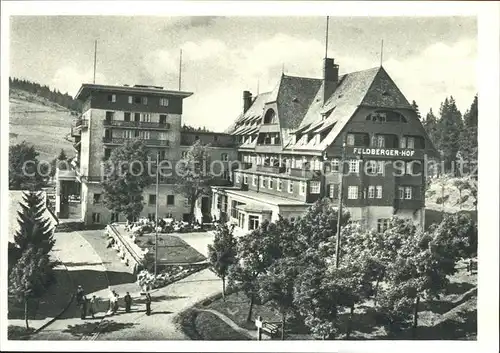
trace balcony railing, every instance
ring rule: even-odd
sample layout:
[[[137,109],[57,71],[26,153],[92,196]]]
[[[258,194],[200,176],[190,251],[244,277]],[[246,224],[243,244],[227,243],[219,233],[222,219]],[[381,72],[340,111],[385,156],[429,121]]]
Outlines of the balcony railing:
[[[75,119],[75,127],[83,128],[87,128],[89,123],[88,119]]]
[[[169,123],[147,122],[137,121],[110,120],[104,120],[104,125],[107,126],[121,127],[132,128],[144,128],[161,129],[168,130],[171,128],[171,124]]]
[[[103,143],[106,144],[122,145],[126,143],[127,141],[134,140],[134,138],[114,138],[104,137],[103,139]],[[148,139],[140,139],[148,146],[165,146],[165,147],[169,146],[169,142],[168,140]]]
[[[72,137],[76,137],[81,136],[81,127],[79,126],[77,127],[71,127],[71,135]]]
[[[278,166],[271,166],[257,165],[257,169],[256,170],[260,172],[272,173],[275,174],[283,173],[285,172],[285,168],[283,165],[282,167]]]
[[[418,209],[424,207],[425,203],[424,200],[414,199],[394,199],[394,207],[398,209]]]

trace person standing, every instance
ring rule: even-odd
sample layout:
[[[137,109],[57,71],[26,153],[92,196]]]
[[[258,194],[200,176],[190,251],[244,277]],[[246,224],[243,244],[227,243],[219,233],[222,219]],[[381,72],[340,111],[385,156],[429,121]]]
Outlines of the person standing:
[[[80,308],[81,318],[82,320],[86,319],[87,311],[87,300],[85,296],[83,296],[80,304]]]
[[[131,311],[132,298],[131,297],[129,293],[130,292],[126,292],[126,294],[124,298],[125,304],[125,308],[127,313],[130,313]]]
[[[151,315],[151,297],[149,292],[147,292],[146,295],[146,315]]]
[[[77,304],[80,306],[81,303],[84,296],[84,291],[81,285],[78,285],[76,295]]]
[[[97,302],[96,295],[93,295],[91,299],[90,298],[89,307],[89,313],[93,319],[94,317],[95,319],[96,308]]]
[[[119,306],[118,301],[119,296],[117,292],[115,291],[113,291],[114,298],[113,307],[113,314],[115,314],[118,310]]]

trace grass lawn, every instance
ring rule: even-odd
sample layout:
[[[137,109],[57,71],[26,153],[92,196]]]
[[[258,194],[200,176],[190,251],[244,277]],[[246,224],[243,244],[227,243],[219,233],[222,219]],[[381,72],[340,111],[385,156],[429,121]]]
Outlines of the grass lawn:
[[[206,258],[183,240],[176,236],[165,234],[159,234],[159,239],[158,258],[160,263],[165,264],[188,263],[194,263],[206,260]],[[148,248],[154,253],[155,233],[147,234],[137,237],[136,242],[137,245],[142,248]]]
[[[221,320],[214,314],[207,312],[196,311],[191,309],[183,313],[181,317],[179,318],[182,329],[192,340],[248,340],[248,338],[238,332],[234,331],[231,327]]]
[[[451,278],[447,291],[439,300],[421,302],[419,310],[417,338],[430,340],[443,339],[476,339],[477,333],[477,274],[468,274],[465,269],[461,269]],[[272,310],[268,305],[254,305],[251,322],[246,322],[249,306],[249,301],[242,291],[226,295],[226,300],[218,299],[199,307],[216,310],[230,318],[241,327],[255,330],[254,319],[260,315],[265,321],[280,321],[280,315]],[[376,314],[373,310],[373,301],[370,300],[356,308],[353,317],[351,339],[411,339],[411,330],[406,330],[393,337],[388,336],[383,326],[377,323]],[[288,323],[287,332],[288,339],[312,339],[304,332],[304,328],[297,324]],[[347,327],[348,313],[340,315],[343,328]],[[342,339],[343,335],[338,338]]]

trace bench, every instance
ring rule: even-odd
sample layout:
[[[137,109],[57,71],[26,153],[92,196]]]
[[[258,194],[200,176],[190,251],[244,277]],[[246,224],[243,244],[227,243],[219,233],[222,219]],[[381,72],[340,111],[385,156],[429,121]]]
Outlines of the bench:
[[[278,333],[279,327],[278,325],[271,323],[264,322],[262,328],[262,330],[271,336],[275,336]]]

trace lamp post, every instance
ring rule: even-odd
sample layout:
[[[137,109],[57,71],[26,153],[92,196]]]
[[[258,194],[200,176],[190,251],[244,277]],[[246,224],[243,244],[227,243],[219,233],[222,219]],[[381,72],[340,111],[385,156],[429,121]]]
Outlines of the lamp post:
[[[159,203],[158,205],[159,193],[159,152],[157,152],[156,165],[156,177],[155,210],[155,256],[154,267],[154,271],[155,277],[157,274],[158,251],[158,211]]]
[[[339,170],[340,175],[339,190],[339,204],[338,209],[337,228],[336,251],[335,267],[338,268],[340,259],[341,231],[341,223],[343,202],[343,186],[344,168],[345,148],[346,144],[344,140],[342,145],[341,158]]]

